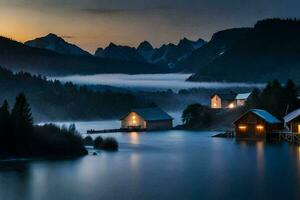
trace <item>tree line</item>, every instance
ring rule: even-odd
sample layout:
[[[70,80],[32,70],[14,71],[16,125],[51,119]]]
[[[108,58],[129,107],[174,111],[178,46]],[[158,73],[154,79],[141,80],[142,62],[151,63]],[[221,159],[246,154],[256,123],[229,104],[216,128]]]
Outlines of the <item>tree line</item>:
[[[6,69],[0,67],[0,99],[2,102],[6,97],[9,103],[14,102],[14,97],[20,93],[25,93],[31,105],[34,118],[40,121],[43,120],[57,120],[88,119],[94,119],[115,118],[121,116],[133,107],[136,107],[139,103],[136,96],[127,92],[109,91],[110,90],[98,91],[90,89],[86,86],[78,86],[71,83],[62,83],[59,81],[50,81],[45,78],[46,77],[33,75],[25,72],[14,73]]]
[[[83,155],[87,153],[84,147],[82,139],[76,132],[75,126],[72,126],[68,129],[61,129],[53,125],[34,126],[33,119],[30,107],[24,94],[20,93],[16,98],[15,103],[11,110],[6,99],[0,108],[0,157],[21,157],[44,156],[60,156]]]

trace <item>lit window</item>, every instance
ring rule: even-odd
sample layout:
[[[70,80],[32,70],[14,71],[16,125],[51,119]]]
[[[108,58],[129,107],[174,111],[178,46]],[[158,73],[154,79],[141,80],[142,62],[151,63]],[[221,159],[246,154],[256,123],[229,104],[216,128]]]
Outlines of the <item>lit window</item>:
[[[217,103],[212,104],[215,106],[213,107],[217,107]]]
[[[234,103],[230,103],[228,107],[230,108],[234,108],[235,107]]]
[[[136,120],[131,121],[134,123],[132,124],[136,124]]]
[[[243,131],[247,129],[247,126],[243,125],[240,125],[238,128]]]
[[[256,126],[257,130],[262,131],[264,128],[264,126],[260,125],[258,125]]]
[[[132,119],[135,120],[136,118],[136,116],[132,116]]]

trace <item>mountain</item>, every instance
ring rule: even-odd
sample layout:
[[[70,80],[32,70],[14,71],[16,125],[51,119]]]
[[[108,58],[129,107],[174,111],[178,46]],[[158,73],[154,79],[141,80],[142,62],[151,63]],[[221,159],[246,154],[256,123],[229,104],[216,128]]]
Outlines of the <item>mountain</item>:
[[[155,50],[151,44],[147,41],[143,41],[138,47],[137,50],[140,55],[144,57],[144,60],[145,58],[148,62],[151,61],[151,58]]]
[[[145,62],[145,60],[143,56],[141,56],[135,48],[127,46],[115,45],[114,43],[110,43],[109,46],[104,49],[98,48],[95,53],[95,56],[104,58],[119,59],[119,60],[134,61]]]
[[[175,68],[178,62],[190,55],[193,51],[199,48],[206,43],[204,40],[200,39],[196,41],[192,41],[184,38],[176,45],[171,43],[166,45],[165,44],[158,48],[154,48],[148,41],[144,41],[136,48],[133,47],[116,45],[112,43],[104,49],[100,48],[95,52],[95,56],[106,58],[112,58],[121,60],[134,61],[139,61],[157,64],[166,68]]]
[[[200,39],[197,41],[192,41],[185,38],[184,38],[176,45],[171,43],[167,45],[162,45],[160,48],[156,49],[151,58],[150,62],[155,63],[161,64],[162,65],[166,65],[171,68],[175,68],[178,63],[183,59],[184,59],[190,55],[193,51],[199,48],[206,43],[205,42],[204,40]]]
[[[232,45],[238,41],[240,37],[241,37],[247,32],[251,30],[251,28],[237,28],[233,29],[230,29],[218,32],[213,35],[211,40],[196,50],[192,52],[190,56],[186,57],[179,63],[177,65],[179,71],[193,72],[197,72],[200,69],[205,67],[215,59],[218,57],[223,55],[227,50],[231,48]]]
[[[50,50],[31,47],[10,39],[4,37],[0,37],[0,65],[14,71],[26,71],[46,75],[56,75],[86,74],[109,73],[125,73],[129,74],[148,73],[166,73],[168,71],[154,64],[134,61],[124,61],[113,59],[107,59],[91,56],[84,56],[60,54]]]
[[[67,42],[62,38],[57,36],[57,35],[51,33],[46,36],[25,42],[25,45],[32,47],[34,47],[44,49],[51,50],[61,54],[74,55],[91,55],[86,51],[73,44],[71,44]]]
[[[265,19],[267,20],[258,21],[254,27],[245,32],[239,37],[235,41],[226,51],[206,65],[201,65],[200,58],[193,63],[199,66],[199,71],[187,80],[192,81],[202,81],[206,80],[221,81],[244,82],[265,82],[272,79],[278,79],[281,81],[285,81],[288,79],[292,79],[299,83],[300,77],[300,21],[294,20],[270,19]]]

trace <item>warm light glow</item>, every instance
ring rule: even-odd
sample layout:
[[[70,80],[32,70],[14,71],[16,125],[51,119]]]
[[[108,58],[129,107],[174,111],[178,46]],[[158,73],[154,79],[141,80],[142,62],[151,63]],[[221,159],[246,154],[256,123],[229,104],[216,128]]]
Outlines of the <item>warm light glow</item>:
[[[136,120],[131,121],[134,123],[132,124],[136,124],[137,123]]]
[[[300,135],[300,124],[298,124],[298,132]]]
[[[243,125],[241,125],[240,124],[239,129],[244,131],[245,130],[247,129],[247,126]]]
[[[228,107],[230,108],[234,108],[235,107],[234,103],[230,103]]]
[[[217,107],[217,103],[214,103],[213,106],[216,107]]]
[[[261,131],[264,129],[264,126],[260,125],[257,125],[256,128]]]
[[[130,134],[130,142],[134,144],[138,144],[139,138],[139,134],[136,132],[130,132],[129,136]]]

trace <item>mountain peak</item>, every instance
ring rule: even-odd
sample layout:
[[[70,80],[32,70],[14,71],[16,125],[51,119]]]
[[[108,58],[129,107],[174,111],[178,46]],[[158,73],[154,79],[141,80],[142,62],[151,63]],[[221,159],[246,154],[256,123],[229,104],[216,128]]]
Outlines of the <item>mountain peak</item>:
[[[53,33],[50,33],[44,37],[48,38],[61,38],[59,36]]]
[[[144,42],[141,42],[137,49],[139,50],[137,51],[149,51],[153,50],[153,46],[147,41],[142,41]]]
[[[67,42],[62,38],[55,34],[51,33],[49,33],[49,34],[43,37],[37,38],[36,39],[25,42],[24,44],[28,46],[33,47],[50,50],[54,51],[61,54],[76,55],[90,55],[90,54],[77,46],[73,44],[71,44]]]

